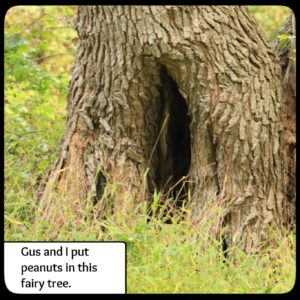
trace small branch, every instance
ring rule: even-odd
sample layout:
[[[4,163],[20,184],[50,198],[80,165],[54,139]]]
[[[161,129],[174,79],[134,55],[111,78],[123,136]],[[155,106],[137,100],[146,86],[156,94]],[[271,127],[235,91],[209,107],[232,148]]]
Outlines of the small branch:
[[[47,16],[52,18],[59,22],[61,22],[67,26],[64,27],[69,28],[74,28],[74,24],[71,22],[67,22],[64,20],[58,18],[52,15],[47,13],[43,13],[43,14],[29,23],[30,24],[25,25],[23,29],[20,33],[21,34],[29,27],[31,26],[38,21],[44,17]]]
[[[53,30],[68,29],[74,29],[74,27],[70,25],[69,26],[65,25],[67,26],[56,26],[48,27],[44,28],[45,32],[47,30]]]
[[[20,35],[29,27],[33,25],[33,24],[41,19],[45,16],[46,16],[46,14],[42,14],[41,16],[36,19],[35,19],[31,22],[25,26],[24,27],[22,31],[21,30]]]
[[[19,138],[21,138],[26,135],[36,133],[43,132],[47,132],[47,130],[34,130],[26,132],[24,132],[20,134],[20,133],[13,132],[9,131],[11,130],[5,129],[5,131],[12,135],[16,135]]]
[[[38,58],[34,59],[31,60],[38,62],[37,61],[47,60],[46,59],[58,56],[63,56],[68,55],[73,56],[72,54],[68,53],[57,53],[59,54],[55,54],[51,55]]]

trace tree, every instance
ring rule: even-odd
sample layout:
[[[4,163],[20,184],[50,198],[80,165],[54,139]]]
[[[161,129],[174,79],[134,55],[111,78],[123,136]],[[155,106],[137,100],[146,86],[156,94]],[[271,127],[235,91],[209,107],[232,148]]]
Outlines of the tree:
[[[172,185],[185,176],[192,182],[189,186],[192,192],[191,203],[194,221],[207,201],[230,201],[225,219],[228,229],[225,239],[228,245],[240,243],[247,253],[266,235],[268,226],[274,222],[279,223],[286,221],[285,181],[286,177],[282,146],[281,77],[280,68],[273,51],[246,7],[240,6],[79,6],[76,27],[80,37],[68,97],[68,116],[57,162],[49,173],[46,185],[41,188],[41,200],[45,205],[45,216],[60,219],[52,211],[55,204],[54,192],[63,196],[79,214],[86,209],[87,199],[100,202],[106,185],[112,181],[122,184],[115,198],[114,211],[127,212],[123,194],[130,193],[133,203],[137,205],[141,200],[140,190],[144,183],[143,178],[147,174],[146,190],[151,194],[156,189]]]
[[[296,183],[295,174],[296,176],[296,113],[295,115],[296,107],[296,42],[295,44],[296,32],[295,17],[292,13],[288,18],[283,29],[280,33],[279,37],[276,41],[275,46],[276,53],[278,57],[282,72],[282,84],[283,90],[282,101],[283,123],[284,127],[283,142],[282,142],[284,157],[287,161],[286,162],[287,183],[286,181],[285,185],[288,189],[286,194],[290,211],[289,215],[294,222],[295,218]]]

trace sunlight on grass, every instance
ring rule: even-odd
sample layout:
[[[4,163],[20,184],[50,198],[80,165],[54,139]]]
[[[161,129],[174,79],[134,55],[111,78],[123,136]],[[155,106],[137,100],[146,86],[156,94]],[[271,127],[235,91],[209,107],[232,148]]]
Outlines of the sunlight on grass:
[[[149,207],[146,203],[142,203],[137,207],[131,207],[132,214],[126,216],[122,214],[102,220],[97,217],[97,207],[90,207],[86,210],[92,212],[79,220],[77,214],[75,214],[71,207],[64,205],[64,199],[58,200],[57,204],[61,213],[65,216],[65,222],[59,225],[53,220],[44,221],[32,219],[32,223],[20,222],[16,214],[21,211],[25,211],[28,204],[24,201],[20,201],[16,210],[6,215],[6,240],[77,241],[110,241],[110,240],[127,242],[128,260],[128,293],[285,293],[292,289],[295,281],[295,235],[277,228],[270,231],[269,246],[255,254],[246,254],[238,249],[231,249],[236,255],[234,260],[225,260],[222,248],[222,241],[211,236],[211,232],[214,224],[208,219],[196,224],[191,221],[189,209],[182,209],[172,216],[170,224],[165,224],[167,216],[156,212],[167,210],[163,194],[157,193],[155,205]],[[112,184],[107,186],[117,192],[118,187]],[[40,208],[35,204],[37,213]],[[107,195],[114,194],[107,191]]]

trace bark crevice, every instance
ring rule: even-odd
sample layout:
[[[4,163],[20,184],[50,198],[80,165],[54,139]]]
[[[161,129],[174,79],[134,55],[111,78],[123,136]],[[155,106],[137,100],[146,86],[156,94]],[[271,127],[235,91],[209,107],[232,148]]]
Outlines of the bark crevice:
[[[180,93],[176,83],[171,77],[163,65],[161,68],[161,106],[159,116],[160,121],[158,123],[160,127],[159,141],[158,145],[157,154],[158,157],[156,169],[156,177],[154,181],[157,189],[162,190],[165,192],[171,192],[171,196],[176,200],[175,206],[180,206],[186,193],[187,193],[188,185],[182,180],[188,176],[191,163],[191,146],[190,127],[191,119],[188,113],[188,108],[186,100]]]
[[[107,182],[106,178],[102,172],[100,171],[99,171],[96,178],[95,187],[95,195],[93,199],[93,205],[96,205],[101,199],[104,193],[104,190]]]

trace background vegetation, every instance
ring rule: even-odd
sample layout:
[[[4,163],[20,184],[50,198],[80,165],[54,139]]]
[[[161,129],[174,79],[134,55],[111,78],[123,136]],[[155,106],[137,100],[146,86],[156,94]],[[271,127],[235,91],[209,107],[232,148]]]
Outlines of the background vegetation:
[[[92,214],[84,220],[75,220],[70,213],[68,221],[61,227],[37,221],[36,217],[39,213],[36,194],[38,186],[55,159],[63,132],[66,113],[66,97],[76,48],[77,36],[72,24],[76,13],[76,7],[68,6],[20,6],[11,8],[7,13],[5,20],[5,199],[5,240],[79,240],[125,240],[128,245],[128,293],[135,293],[168,293],[281,293],[289,291],[294,286],[295,276],[295,236],[290,233],[284,233],[275,229],[270,236],[270,246],[249,257],[240,252],[235,262],[224,263],[220,242],[210,234],[219,208],[208,208],[202,223],[196,227],[185,218],[183,222],[176,222],[176,218],[180,218],[182,211],[174,216],[172,225],[164,224],[162,216],[146,223],[146,213],[139,213],[134,207],[132,216],[118,216],[99,221],[96,214]],[[280,6],[254,6],[249,7],[272,45],[290,12],[289,8]],[[109,191],[111,197],[117,190],[117,186],[112,185]],[[163,194],[155,196],[158,204]]]

